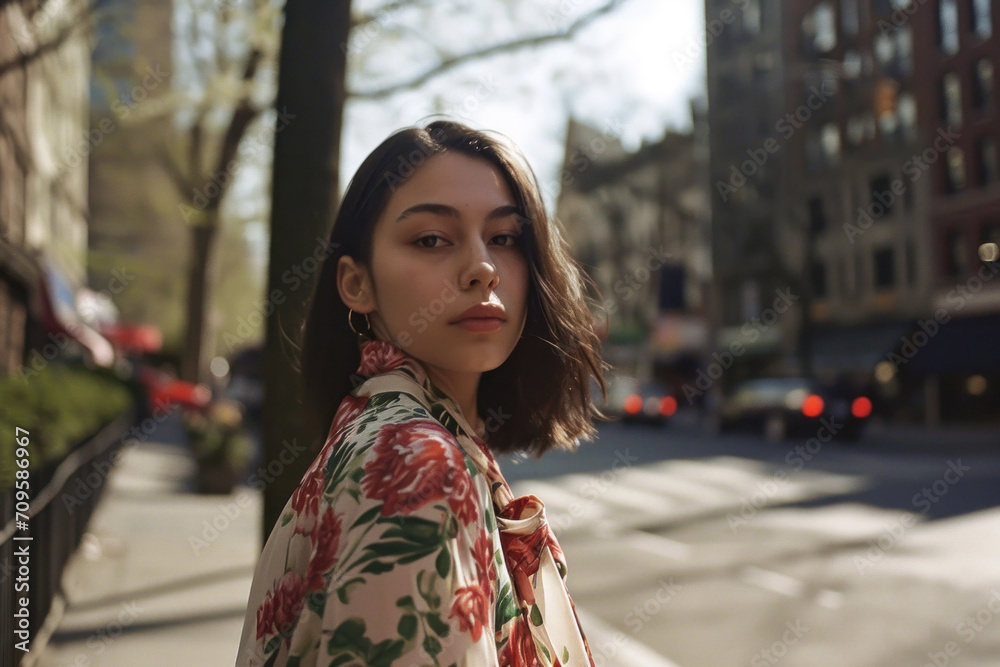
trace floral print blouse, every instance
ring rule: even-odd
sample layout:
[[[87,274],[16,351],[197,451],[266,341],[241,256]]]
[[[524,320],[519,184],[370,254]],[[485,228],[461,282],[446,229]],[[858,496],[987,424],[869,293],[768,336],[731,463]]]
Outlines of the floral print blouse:
[[[563,667],[595,665],[564,583],[568,568],[561,550],[544,517],[544,505],[532,494],[514,499],[486,443],[471,431],[455,403],[432,384],[420,363],[390,341],[364,340],[357,374],[371,381],[358,385],[339,405],[324,446],[290,498],[266,542],[252,582],[236,666]],[[428,392],[424,399],[402,391],[378,390],[378,382],[394,378],[418,385]]]

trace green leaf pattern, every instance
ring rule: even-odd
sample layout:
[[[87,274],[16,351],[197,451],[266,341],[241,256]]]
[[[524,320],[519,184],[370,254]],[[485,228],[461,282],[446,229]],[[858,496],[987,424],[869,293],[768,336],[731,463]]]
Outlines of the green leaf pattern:
[[[520,610],[502,554],[489,482],[470,457],[460,450],[473,483],[476,501],[482,508],[486,523],[461,526],[445,501],[426,502],[417,512],[383,515],[382,503],[364,493],[363,480],[382,426],[418,420],[426,425],[428,413],[413,397],[397,392],[381,392],[374,395],[338,438],[323,470],[324,480],[320,514],[330,508],[340,517],[342,528],[333,565],[322,574],[327,589],[309,592],[289,630],[260,637],[254,650],[265,665],[374,665],[431,665],[439,667],[465,663],[456,651],[473,640],[452,610],[458,588],[477,582],[471,550],[477,536],[484,533],[490,540],[494,578],[490,583],[489,619],[479,619],[482,634],[477,649],[492,636],[497,653],[506,646],[513,623],[524,611],[535,624],[542,622],[538,607]],[[267,543],[265,555],[285,552],[284,570],[267,573],[273,582],[290,570],[306,576],[311,557],[309,536],[291,533],[297,523],[290,503]],[[431,415],[454,435],[459,427],[443,406],[434,404]],[[380,601],[392,592],[381,588],[388,582],[411,581],[407,590],[401,589],[393,608]],[[262,599],[252,600],[247,619],[254,618]],[[540,656],[544,667],[554,664],[542,646]],[[273,556],[268,561],[280,567],[282,558]]]

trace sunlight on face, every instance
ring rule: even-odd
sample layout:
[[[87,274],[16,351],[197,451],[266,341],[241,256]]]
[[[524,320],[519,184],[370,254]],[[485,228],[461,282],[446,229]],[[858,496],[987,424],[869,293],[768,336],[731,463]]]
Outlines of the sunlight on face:
[[[525,323],[529,275],[527,260],[517,237],[524,232],[514,198],[500,171],[487,161],[452,152],[432,156],[394,192],[373,230],[372,270],[377,305],[370,319],[380,338],[391,340],[424,364],[450,373],[483,372],[497,368],[508,358],[521,335]],[[506,318],[497,328],[480,330],[451,323],[471,306],[489,303],[503,307]]]

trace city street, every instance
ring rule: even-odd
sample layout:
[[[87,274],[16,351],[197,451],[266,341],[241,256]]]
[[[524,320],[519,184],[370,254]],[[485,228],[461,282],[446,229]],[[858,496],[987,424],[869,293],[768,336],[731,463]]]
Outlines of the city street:
[[[996,433],[876,425],[858,443],[796,439],[770,444],[751,434],[706,435],[690,420],[666,427],[602,423],[600,437],[574,455],[560,453],[518,463],[502,457],[499,464],[516,492],[539,495],[569,561],[569,590],[601,641],[591,647],[599,665],[656,665],[655,653],[685,667],[726,667],[731,665],[848,666],[998,665],[1000,649],[1000,459]]]

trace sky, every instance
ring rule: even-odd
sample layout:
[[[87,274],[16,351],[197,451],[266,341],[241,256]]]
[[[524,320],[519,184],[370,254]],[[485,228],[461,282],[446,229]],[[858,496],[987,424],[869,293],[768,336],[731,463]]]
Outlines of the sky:
[[[395,130],[418,123],[430,114],[444,112],[479,129],[495,130],[509,137],[523,151],[540,182],[546,207],[553,215],[568,121],[572,116],[618,138],[628,151],[638,148],[643,140],[657,141],[668,130],[690,130],[689,98],[705,96],[704,10],[702,3],[689,0],[625,0],[621,6],[578,31],[574,38],[476,60],[430,80],[423,86],[374,101],[350,97],[345,112],[341,159],[341,194],[366,155]],[[466,0],[418,2],[390,13],[377,11],[387,0],[355,0],[356,6],[377,15],[378,19],[352,34],[348,64],[348,90],[368,90],[408,80],[437,63],[442,56],[466,53],[515,38],[559,31],[605,0],[493,0],[489,4]],[[175,85],[192,95],[208,94],[202,62],[212,62],[218,49],[247,47],[246,35],[232,35],[220,45],[214,16],[196,8],[205,0],[178,0],[175,4]],[[242,170],[222,208],[249,222],[243,227],[255,261],[265,265],[268,241],[268,169],[264,163]],[[274,123],[273,109],[260,116],[253,133]],[[273,71],[262,80],[262,94],[274,95]],[[193,116],[179,113],[180,125]]]
[[[689,98],[704,95],[704,5],[688,0],[628,0],[613,13],[603,15],[569,40],[480,60],[432,80],[418,90],[402,92],[380,101],[352,100],[347,105],[343,138],[341,192],[366,155],[394,130],[417,123],[428,114],[444,110],[475,127],[499,131],[512,139],[524,152],[546,192],[554,192],[564,153],[565,132],[570,115],[616,135],[630,151],[643,141],[660,139],[668,128],[679,131],[690,129]],[[353,36],[348,89],[371,89],[375,84],[403,81],[435,62],[436,55],[418,39],[394,40],[397,28],[423,18],[401,12],[384,15],[364,33]],[[488,44],[519,35],[535,34],[561,28],[604,0],[534,0],[517,3],[531,13],[512,16],[509,21],[492,19]],[[467,17],[433,16],[439,35],[424,38],[455,53],[483,47],[483,36],[470,29]],[[551,211],[555,203],[546,197],[546,205]]]

